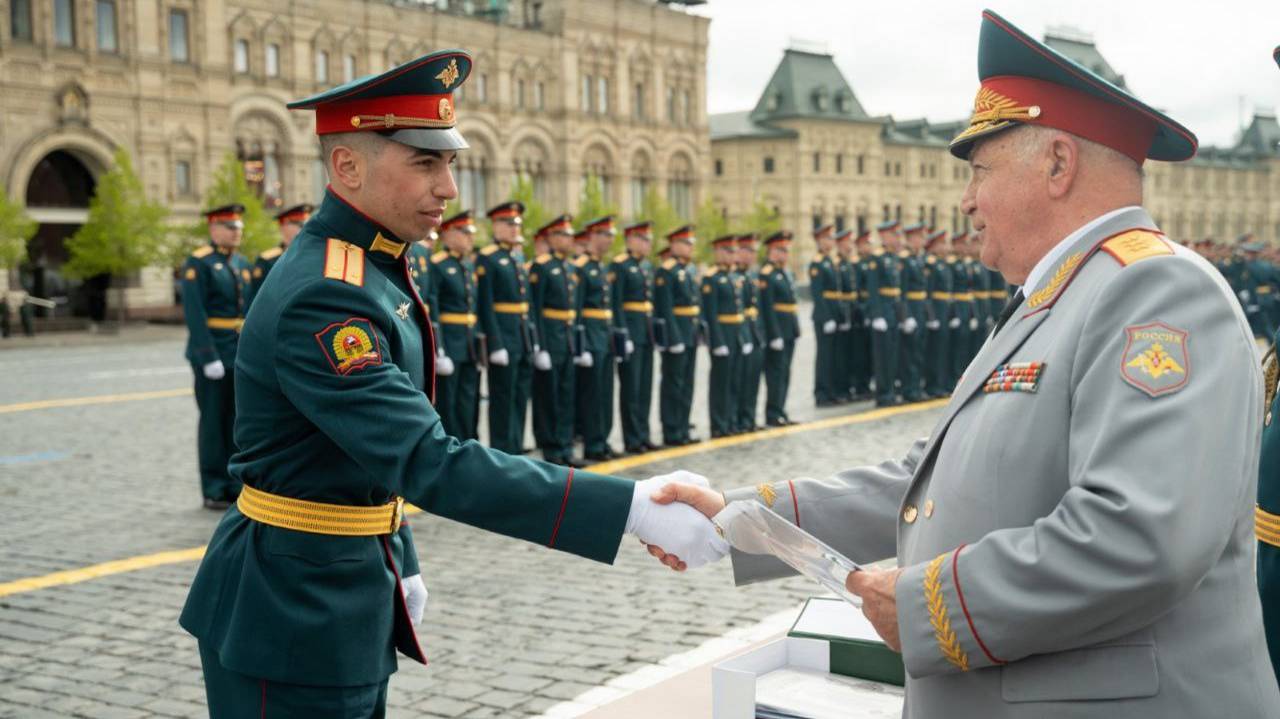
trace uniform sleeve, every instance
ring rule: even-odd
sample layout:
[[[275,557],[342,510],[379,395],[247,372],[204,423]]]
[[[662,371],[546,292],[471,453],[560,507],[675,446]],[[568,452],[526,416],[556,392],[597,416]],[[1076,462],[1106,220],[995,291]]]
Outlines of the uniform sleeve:
[[[183,289],[182,296],[184,317],[191,339],[190,345],[193,356],[192,361],[202,366],[220,359],[217,349],[208,326],[208,316],[204,306],[205,286],[207,279],[207,266],[190,258],[183,269]]]
[[[477,262],[476,306],[481,329],[486,337],[487,351],[493,353],[505,348],[500,330],[494,305],[494,275],[495,265],[487,257],[480,257]]]
[[[1067,489],[1056,507],[1029,526],[1001,529],[941,554],[930,562],[905,568],[896,586],[905,668],[914,678],[980,668],[1114,640],[1149,625],[1195,590],[1222,555],[1237,527],[1252,525],[1261,415],[1261,382],[1253,346],[1227,296],[1209,274],[1184,257],[1156,257],[1127,266],[1102,289],[1089,308],[1070,368],[1073,406],[1067,433],[1054,439],[1069,442]],[[1186,354],[1171,352],[1184,374],[1181,384],[1166,382],[1152,394],[1123,376],[1128,344],[1126,330],[1158,321],[1186,334]],[[939,630],[940,620],[949,621],[953,634]],[[1025,481],[1053,481],[1029,475]]]
[[[437,351],[442,351],[443,341],[439,316],[439,294],[438,289],[442,280],[438,272],[437,263],[431,262],[428,266],[428,296],[423,298],[428,307],[428,315],[434,334],[439,340],[437,344]]]
[[[655,274],[653,293],[654,299],[655,318],[661,320],[663,324],[666,344],[668,347],[683,343],[684,339],[680,333],[680,329],[674,319],[674,276],[659,269]]]
[[[383,328],[393,321],[358,288],[327,280],[307,285],[286,302],[276,326],[275,369],[282,392],[301,414],[365,470],[359,475],[375,489],[398,495],[431,513],[503,535],[530,541],[599,561],[611,562],[616,554],[634,490],[631,481],[561,467],[492,450],[474,441],[462,442],[446,434],[432,405],[404,371],[382,354],[389,348]],[[352,329],[347,335],[368,343],[368,352],[357,355],[358,362],[335,362],[332,345],[317,339],[331,333],[336,322]]]
[[[902,459],[843,471],[825,479],[804,478],[761,484],[725,492],[726,501],[757,501],[767,504],[777,513],[859,563],[867,563],[893,556],[896,552],[896,532],[898,511],[928,439],[918,439]],[[749,554],[733,550],[731,554],[735,583],[739,585],[794,575],[794,570],[774,556]]]
[[[722,329],[718,320],[718,293],[715,288],[716,280],[719,274],[706,276],[701,280],[702,304],[702,315],[707,326],[709,334],[708,341],[708,348],[713,349],[726,345],[726,341],[722,334]]]
[[[421,573],[420,567],[411,529],[407,522],[401,524],[398,534],[402,549],[400,572],[401,577],[410,577]]]
[[[886,312],[887,304],[884,298],[880,296],[881,282],[881,270],[884,260],[883,258],[872,257],[867,263],[865,273],[867,298],[865,306],[868,319],[889,319]]]
[[[773,305],[777,299],[774,288],[775,282],[772,273],[768,275],[761,275],[761,280],[759,281],[761,313],[764,320],[766,339],[770,341],[782,337],[778,314]]]

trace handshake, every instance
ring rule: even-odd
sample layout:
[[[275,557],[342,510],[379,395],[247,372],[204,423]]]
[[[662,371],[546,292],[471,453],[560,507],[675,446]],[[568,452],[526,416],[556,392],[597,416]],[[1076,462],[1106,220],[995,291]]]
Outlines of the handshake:
[[[710,520],[726,505],[721,494],[710,489],[705,477],[686,471],[678,471],[644,480],[636,483],[625,531],[636,536],[647,548],[650,554],[672,569],[682,571],[719,560],[728,554],[730,546]]]

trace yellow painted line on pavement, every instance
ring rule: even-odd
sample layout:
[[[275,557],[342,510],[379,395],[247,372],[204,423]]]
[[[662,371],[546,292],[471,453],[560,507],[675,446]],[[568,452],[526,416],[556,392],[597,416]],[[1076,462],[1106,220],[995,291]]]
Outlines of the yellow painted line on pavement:
[[[643,465],[799,433],[875,421],[905,414],[915,413],[945,406],[947,400],[941,399],[914,404],[885,408],[762,430],[752,433],[714,439],[697,444],[661,450],[591,465],[588,470],[597,473],[608,474]],[[83,582],[102,577],[170,564],[199,560],[203,555],[207,545],[197,547],[137,556],[44,575],[0,583],[0,597]],[[405,509],[405,515],[423,513],[420,508],[409,504]]]
[[[45,400],[3,405],[0,405],[0,414],[12,413],[66,407],[116,403],[189,396],[193,394],[193,389],[189,388],[175,389],[117,394],[89,396],[85,397]]]

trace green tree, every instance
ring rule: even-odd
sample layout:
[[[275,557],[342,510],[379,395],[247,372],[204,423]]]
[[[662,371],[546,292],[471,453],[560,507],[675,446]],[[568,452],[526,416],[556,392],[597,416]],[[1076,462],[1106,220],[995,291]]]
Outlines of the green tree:
[[[163,257],[170,230],[167,220],[169,213],[165,206],[148,200],[140,180],[134,170],[128,153],[122,148],[116,150],[111,169],[98,180],[89,209],[88,220],[65,242],[70,258],[61,270],[70,277],[84,278],[106,275],[108,289],[111,277],[123,276],[154,264]]]
[[[698,210],[695,223],[696,235],[699,239],[699,244],[695,251],[695,259],[700,262],[710,262],[712,258],[710,242],[716,238],[730,233],[729,223],[711,199],[707,198]]]
[[[526,240],[523,254],[527,258],[532,259],[532,239],[534,234],[551,219],[549,212],[536,196],[534,184],[530,178],[522,174],[518,174],[515,179],[511,191],[511,200],[520,202],[526,207],[523,216],[523,233]]]
[[[653,235],[655,239],[653,250],[655,256],[660,244],[664,244],[666,235],[686,223],[685,219],[680,216],[672,206],[652,185],[646,191],[643,197],[640,210],[634,221],[648,220],[653,223]],[[622,241],[620,237],[616,244],[621,245]]]
[[[10,200],[5,187],[0,183],[0,268],[12,268],[20,264],[27,254],[27,245],[38,229],[38,223],[27,216],[22,206]]]
[[[252,260],[261,252],[280,243],[279,230],[273,218],[268,214],[261,201],[246,180],[242,163],[238,161],[233,153],[227,153],[214,173],[211,184],[205,195],[203,210],[238,202],[245,207],[243,218],[245,224],[240,252]],[[184,232],[180,233],[170,247],[167,258],[172,266],[180,264],[195,247],[208,242],[209,236],[207,223],[201,218],[186,227]]]
[[[597,176],[590,174],[586,179],[578,205],[578,209],[574,217],[575,225],[579,226],[592,220],[608,215],[618,216],[620,212],[616,206],[610,203],[604,195],[603,184]]]
[[[761,241],[781,228],[781,217],[775,210],[767,205],[762,200],[756,199],[753,204],[751,211],[735,223],[737,231],[745,233],[750,232],[755,233]]]

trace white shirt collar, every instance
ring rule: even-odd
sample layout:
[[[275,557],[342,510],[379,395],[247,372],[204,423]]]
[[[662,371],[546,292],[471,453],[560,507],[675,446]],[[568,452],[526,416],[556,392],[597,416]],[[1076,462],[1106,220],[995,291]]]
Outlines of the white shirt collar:
[[[1069,248],[1084,235],[1111,218],[1121,213],[1134,209],[1142,209],[1137,206],[1127,206],[1106,213],[1090,221],[1067,236],[1046,253],[1030,272],[1023,286],[1024,292],[1034,291],[1038,284],[1057,264]]]

